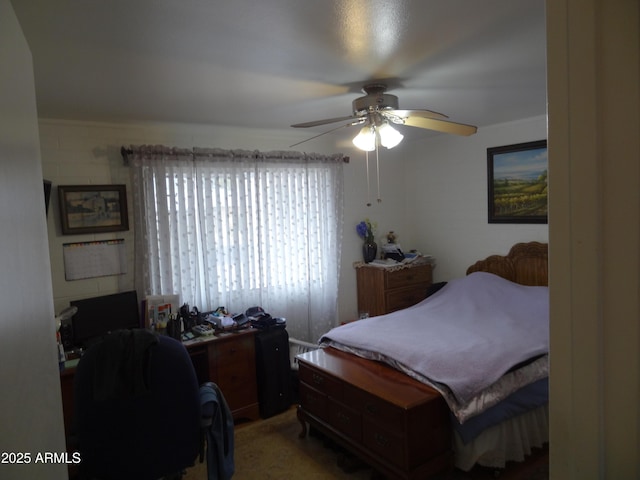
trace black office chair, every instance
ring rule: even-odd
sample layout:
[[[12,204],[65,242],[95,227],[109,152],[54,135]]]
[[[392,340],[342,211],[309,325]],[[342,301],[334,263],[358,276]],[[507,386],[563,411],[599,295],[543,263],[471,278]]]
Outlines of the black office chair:
[[[115,479],[156,480],[163,477],[179,478],[184,469],[194,464],[199,451],[201,426],[199,387],[194,369],[185,347],[179,342],[169,337],[156,335],[145,330],[132,330],[112,333],[99,343],[89,348],[79,362],[75,376],[75,393],[74,422],[77,446],[81,456],[80,478],[106,480]]]

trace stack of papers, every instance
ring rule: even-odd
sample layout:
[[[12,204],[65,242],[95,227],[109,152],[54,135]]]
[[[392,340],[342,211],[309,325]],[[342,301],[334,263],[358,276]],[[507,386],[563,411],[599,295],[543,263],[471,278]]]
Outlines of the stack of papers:
[[[429,255],[423,255],[415,253],[406,253],[404,259],[400,262],[389,258],[387,259],[376,259],[366,265],[382,268],[388,268],[406,265],[417,261],[419,263],[429,263],[434,264],[435,262],[433,256]]]
[[[388,267],[392,267],[400,265],[401,263],[396,261],[392,259],[376,259],[369,263],[367,265],[384,268]]]

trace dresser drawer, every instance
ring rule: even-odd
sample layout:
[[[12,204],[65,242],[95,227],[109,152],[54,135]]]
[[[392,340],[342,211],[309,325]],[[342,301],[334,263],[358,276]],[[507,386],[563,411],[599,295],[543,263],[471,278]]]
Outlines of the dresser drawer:
[[[406,266],[389,269],[367,266],[357,267],[357,295],[358,311],[373,316],[382,315],[411,306],[426,298],[427,291],[432,282],[432,264],[411,264]]]
[[[210,343],[209,361],[215,363],[223,363],[228,365],[249,360],[253,364],[255,357],[254,337],[250,336],[245,338],[235,337],[231,337],[215,343]]]
[[[335,429],[359,442],[362,440],[362,417],[359,411],[341,403],[329,400],[328,406],[329,408],[329,422]]]
[[[248,386],[253,387],[255,383],[255,366],[246,362],[245,358],[241,363],[229,364],[225,363],[217,366],[217,382],[226,396],[228,391],[233,390],[244,389]]]
[[[307,384],[300,382],[299,387],[300,405],[304,405],[304,409],[311,414],[314,415],[323,420],[328,421],[329,417],[328,410],[329,412],[328,404],[328,400],[326,395],[314,389]]]
[[[386,289],[398,288],[423,283],[429,283],[431,280],[431,265],[423,265],[411,268],[407,268],[394,271],[386,272]]]
[[[345,385],[345,403],[362,413],[363,420],[366,419],[388,430],[400,433],[404,430],[406,414],[404,409],[389,403],[363,390],[353,387],[349,385]]]
[[[301,362],[299,370],[299,381],[305,383],[311,387],[319,389],[327,395],[339,401],[341,401],[343,397],[343,383],[333,377],[317,369],[311,367]]]
[[[232,411],[238,410],[252,403],[257,403],[257,392],[254,385],[246,382],[242,385],[236,385],[232,388],[225,388],[221,382],[219,386],[222,391],[229,406]]]
[[[376,454],[379,455],[392,463],[403,468],[407,467],[405,442],[403,436],[400,432],[390,430],[375,422],[367,418],[363,418],[363,445]]]
[[[385,294],[385,300],[387,308],[387,313],[406,308],[415,304],[423,300],[426,296],[428,285],[426,284],[416,286],[392,290],[388,290]]]

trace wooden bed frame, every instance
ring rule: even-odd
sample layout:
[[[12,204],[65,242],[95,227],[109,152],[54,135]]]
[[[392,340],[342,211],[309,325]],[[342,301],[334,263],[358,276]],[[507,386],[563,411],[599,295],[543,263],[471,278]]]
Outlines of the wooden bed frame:
[[[437,391],[382,363],[362,358],[328,347],[298,355],[300,386],[300,403],[298,407],[298,418],[302,426],[301,439],[307,435],[307,422],[389,478],[421,479],[453,469],[453,445],[449,411],[445,401]],[[536,242],[514,244],[506,256],[492,255],[468,267],[467,274],[477,271],[490,272],[524,285],[547,285],[547,244]]]
[[[496,255],[492,255],[484,259],[478,261],[467,269],[467,275],[477,271],[481,271],[493,273],[516,283],[533,286],[548,286],[548,247],[547,243],[533,242],[527,243],[518,243],[514,245],[506,256]]]

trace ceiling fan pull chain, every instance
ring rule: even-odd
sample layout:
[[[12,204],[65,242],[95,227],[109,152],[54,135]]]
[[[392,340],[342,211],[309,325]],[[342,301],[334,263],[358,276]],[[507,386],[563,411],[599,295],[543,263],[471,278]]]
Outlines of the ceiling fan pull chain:
[[[379,166],[378,145],[376,141],[376,150],[375,148],[376,154],[376,166],[377,186],[377,202],[380,203],[382,202],[380,191],[380,177]]]
[[[370,183],[369,162],[369,152],[365,151],[366,174],[367,180],[367,207],[371,206],[370,195]]]

